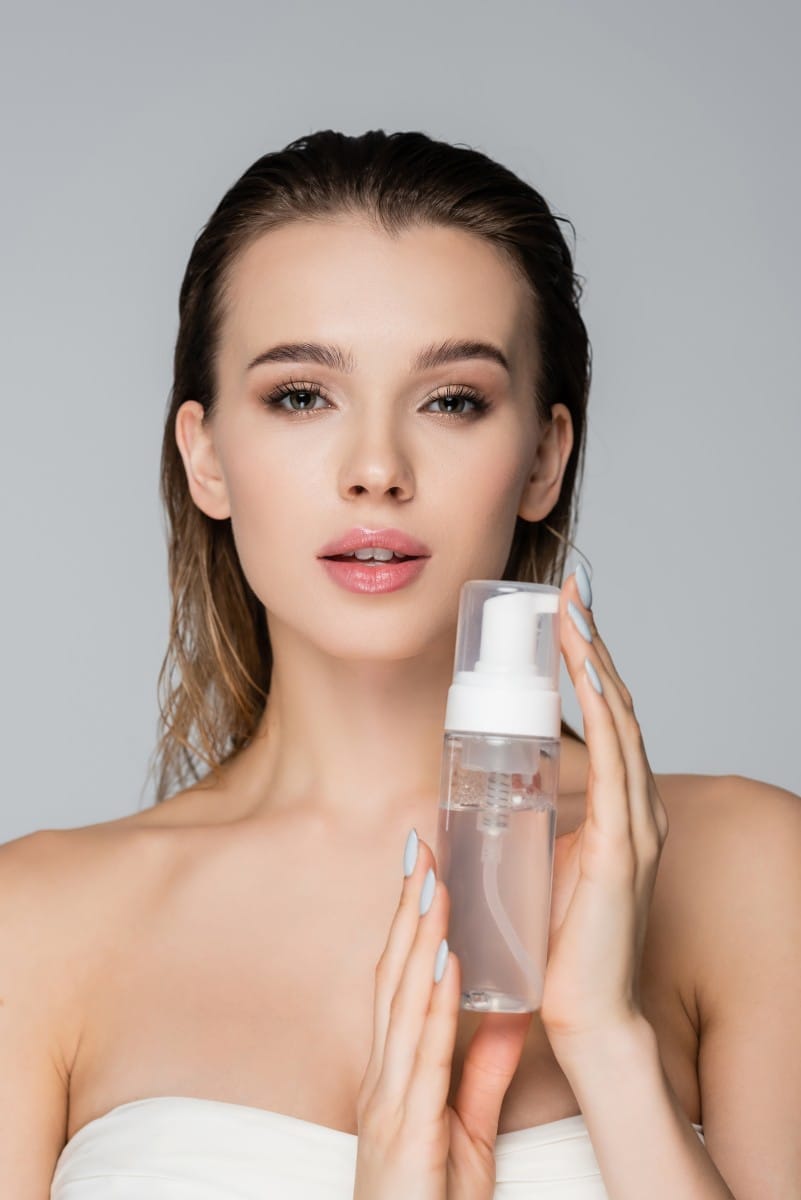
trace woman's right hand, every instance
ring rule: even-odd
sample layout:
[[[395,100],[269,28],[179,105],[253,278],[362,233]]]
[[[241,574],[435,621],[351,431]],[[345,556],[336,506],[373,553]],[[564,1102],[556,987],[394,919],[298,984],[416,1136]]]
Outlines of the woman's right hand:
[[[520,1058],[531,1014],[485,1014],[469,1046],[454,1108],[447,1106],[460,1006],[461,974],[457,957],[449,951],[441,981],[434,982],[434,960],[447,931],[450,901],[444,882],[437,880],[434,852],[419,838],[414,870],[404,880],[399,904],[376,974],[372,1049],[357,1101],[358,1143],[353,1200],[491,1200],[495,1186],[494,1149],[501,1103]],[[424,915],[419,911],[423,890],[432,901]],[[431,870],[434,889],[423,887]]]
[[[353,1200],[447,1200],[447,1168],[450,1138],[450,1126],[447,1105],[459,1010],[459,975],[457,959],[450,951],[440,983],[433,982],[436,955],[448,927],[449,898],[444,884],[436,879],[434,854],[419,837],[417,859],[410,876],[404,876],[400,899],[383,952],[376,967],[372,1048],[357,1102],[358,1143]],[[426,890],[431,902],[426,914],[420,912],[421,895],[429,869],[434,873],[434,893],[429,882]]]

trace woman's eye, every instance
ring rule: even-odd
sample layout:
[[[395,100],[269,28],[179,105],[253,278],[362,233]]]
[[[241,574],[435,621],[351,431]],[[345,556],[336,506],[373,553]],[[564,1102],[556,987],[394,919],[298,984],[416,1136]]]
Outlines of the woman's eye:
[[[301,413],[316,411],[312,405],[315,398],[324,399],[320,390],[311,386],[305,387],[292,387],[284,386],[263,397],[263,401],[267,407],[279,409],[284,412]],[[302,407],[285,407],[283,401],[287,398],[291,400],[297,399],[302,403]]]
[[[466,390],[455,389],[434,397],[429,403],[433,404],[446,402],[460,406],[458,411],[454,411],[453,407],[446,409],[444,415],[456,417],[470,418],[479,415],[489,407],[488,403],[476,393]],[[465,409],[464,404],[473,406]]]

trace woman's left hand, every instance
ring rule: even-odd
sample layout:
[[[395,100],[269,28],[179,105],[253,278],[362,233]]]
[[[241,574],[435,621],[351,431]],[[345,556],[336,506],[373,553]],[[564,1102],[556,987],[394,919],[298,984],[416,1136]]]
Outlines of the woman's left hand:
[[[582,710],[589,761],[585,817],[579,827],[555,840],[548,953],[540,1016],[557,1060],[566,1060],[574,1050],[642,1018],[639,991],[639,975],[649,910],[661,853],[668,831],[668,817],[649,765],[629,691],[622,682],[595,625],[591,607],[583,605],[574,573],[564,584],[560,598],[560,639],[565,661]],[[592,682],[592,669],[603,690],[601,695]],[[592,604],[591,588],[585,587],[585,595]],[[582,618],[589,641],[580,632]],[[570,613],[578,612],[578,624]]]

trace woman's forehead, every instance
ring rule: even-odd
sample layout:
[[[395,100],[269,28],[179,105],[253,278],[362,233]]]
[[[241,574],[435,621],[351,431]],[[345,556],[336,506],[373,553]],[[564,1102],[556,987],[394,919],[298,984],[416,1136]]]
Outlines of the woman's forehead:
[[[226,292],[226,333],[235,343],[231,351],[249,363],[270,344],[312,341],[352,347],[351,364],[359,370],[359,346],[366,363],[367,350],[381,345],[413,361],[423,346],[450,339],[479,340],[500,346],[512,364],[528,346],[532,315],[531,296],[501,252],[485,239],[452,227],[415,227],[395,237],[359,222],[295,222],[260,236],[241,254],[230,275]]]

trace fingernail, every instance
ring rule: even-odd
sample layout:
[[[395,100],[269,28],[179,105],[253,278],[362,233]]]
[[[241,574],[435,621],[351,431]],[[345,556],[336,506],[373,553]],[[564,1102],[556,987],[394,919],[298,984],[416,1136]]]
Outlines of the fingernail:
[[[403,859],[403,869],[405,877],[409,877],[413,872],[416,864],[418,852],[418,835],[413,827],[409,833],[406,841]]]
[[[589,576],[583,564],[579,562],[575,570],[575,576],[578,589],[581,600],[586,609],[592,608],[592,591]]]
[[[572,601],[568,601],[567,606],[568,612],[576,627],[583,638],[588,642],[592,642],[592,633],[588,624],[582,613]]]
[[[433,900],[436,884],[436,878],[433,868],[429,868],[426,874],[420,898],[420,916],[425,915],[428,911]]]
[[[593,665],[589,659],[584,659],[584,666],[587,674],[593,686],[598,693],[602,695],[603,691],[602,685],[599,677]]]
[[[434,982],[438,983],[443,976],[448,956],[448,946],[447,939],[443,938],[438,949],[435,962],[434,975]]]

